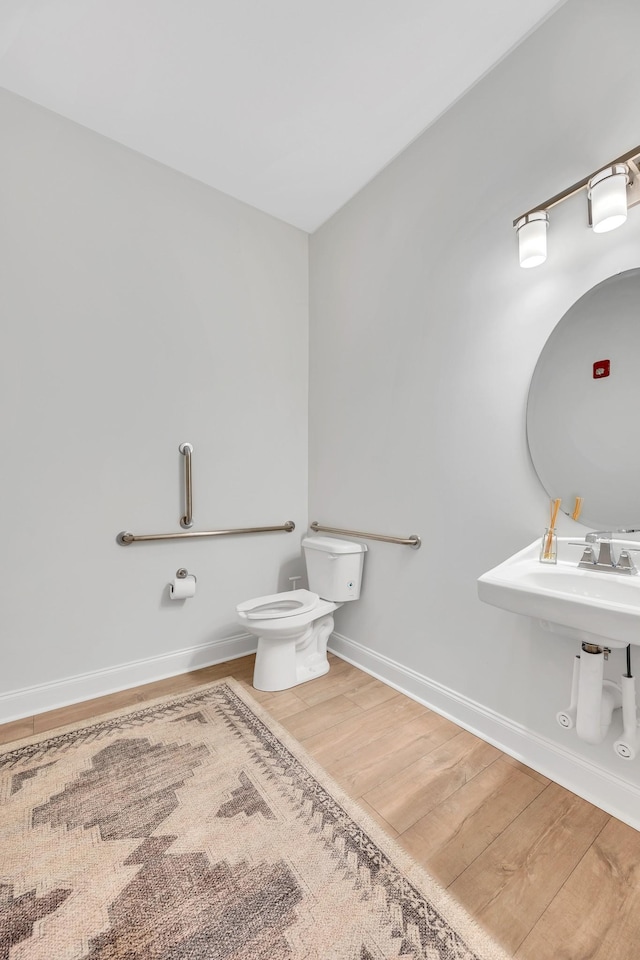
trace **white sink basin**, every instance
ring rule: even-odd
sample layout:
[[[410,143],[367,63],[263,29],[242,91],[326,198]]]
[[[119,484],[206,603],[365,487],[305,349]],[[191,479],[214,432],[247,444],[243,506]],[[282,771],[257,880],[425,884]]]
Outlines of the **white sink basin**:
[[[640,574],[635,575],[578,568],[583,547],[572,546],[570,540],[558,538],[558,564],[544,564],[539,561],[540,539],[478,578],[478,594],[482,601],[540,621],[545,629],[586,642],[613,647],[640,644]],[[629,541],[614,541],[617,551]]]

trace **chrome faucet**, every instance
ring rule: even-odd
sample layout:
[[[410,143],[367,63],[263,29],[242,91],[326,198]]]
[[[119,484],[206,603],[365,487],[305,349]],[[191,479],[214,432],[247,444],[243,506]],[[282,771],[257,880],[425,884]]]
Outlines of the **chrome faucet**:
[[[631,552],[640,552],[640,547],[636,548],[629,547],[621,549],[617,561],[612,548],[612,542],[614,531],[594,531],[586,534],[584,544],[584,552],[577,566],[604,571],[612,571],[629,575],[637,575],[638,571],[631,556]],[[635,533],[640,532],[638,529],[622,528],[614,532],[616,533]],[[597,558],[593,544],[598,544],[599,548]]]
[[[595,559],[593,547],[590,550],[590,556],[594,558],[588,561],[600,566],[616,567],[616,562],[611,547],[612,531],[594,531],[586,534],[585,539],[585,544],[599,544],[599,550],[597,559]]]

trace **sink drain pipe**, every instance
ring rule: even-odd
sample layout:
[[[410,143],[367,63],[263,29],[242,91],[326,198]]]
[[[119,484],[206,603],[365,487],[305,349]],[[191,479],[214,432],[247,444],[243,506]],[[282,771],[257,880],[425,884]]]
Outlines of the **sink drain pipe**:
[[[574,729],[576,722],[578,696],[578,692],[580,665],[580,656],[576,655],[574,659],[571,689],[570,705],[567,709],[560,711],[556,714],[556,718],[559,725],[566,729]]]
[[[615,741],[613,747],[615,754],[624,759],[634,759],[637,751],[638,729],[635,681],[631,673],[631,658],[630,645],[627,645],[627,672],[621,678],[623,733],[621,738]]]
[[[583,642],[580,659],[576,721],[576,732],[579,737],[589,743],[598,744],[604,740],[610,726],[614,710],[622,705],[622,694],[621,687],[613,682],[604,679],[604,661],[609,653],[608,649],[594,644]]]

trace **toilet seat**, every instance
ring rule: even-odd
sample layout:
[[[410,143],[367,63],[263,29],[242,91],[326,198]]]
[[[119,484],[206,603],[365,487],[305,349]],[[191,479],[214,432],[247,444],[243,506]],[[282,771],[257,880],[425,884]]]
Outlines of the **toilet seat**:
[[[314,609],[318,602],[319,598],[318,594],[302,589],[298,589],[252,599],[240,604],[236,608],[238,613],[248,620],[261,620],[280,619],[302,615]]]

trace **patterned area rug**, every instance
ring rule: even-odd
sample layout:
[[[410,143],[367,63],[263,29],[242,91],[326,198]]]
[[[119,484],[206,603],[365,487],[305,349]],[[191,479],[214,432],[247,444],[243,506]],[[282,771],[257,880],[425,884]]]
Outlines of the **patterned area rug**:
[[[391,960],[506,960],[504,955],[432,879],[411,862],[234,680],[230,679],[105,716],[89,725],[73,725],[0,751],[0,960]]]

